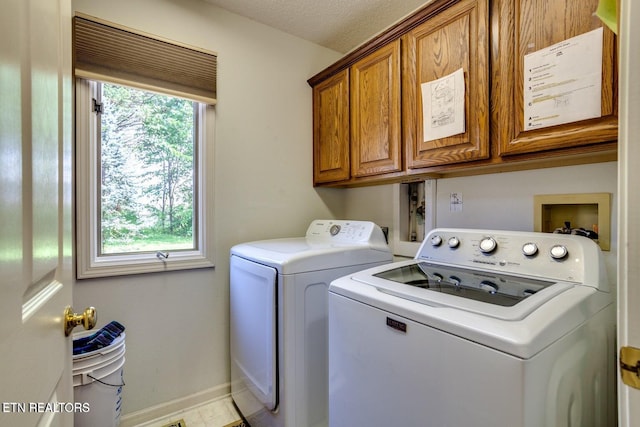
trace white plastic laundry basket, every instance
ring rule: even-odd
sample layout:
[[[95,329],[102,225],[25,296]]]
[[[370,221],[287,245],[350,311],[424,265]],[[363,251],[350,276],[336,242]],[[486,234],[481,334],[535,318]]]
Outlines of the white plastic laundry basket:
[[[74,396],[75,402],[85,404],[86,410],[76,412],[74,416],[74,427],[117,427],[120,422],[121,397],[123,384],[123,370],[125,359],[125,334],[124,332],[109,345],[97,350],[73,356],[73,374]],[[94,331],[87,331],[74,335],[74,339],[90,335]]]

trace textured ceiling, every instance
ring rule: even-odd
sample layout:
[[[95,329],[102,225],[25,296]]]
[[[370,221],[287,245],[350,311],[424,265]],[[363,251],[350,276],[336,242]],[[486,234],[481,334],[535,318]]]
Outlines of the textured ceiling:
[[[209,3],[243,16],[339,52],[346,53],[430,1],[428,0],[204,0]]]

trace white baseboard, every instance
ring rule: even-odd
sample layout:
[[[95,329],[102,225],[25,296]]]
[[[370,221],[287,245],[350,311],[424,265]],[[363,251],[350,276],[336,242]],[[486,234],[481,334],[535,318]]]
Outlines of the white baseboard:
[[[226,397],[230,395],[230,383],[226,383],[221,385],[180,398],[134,412],[122,415],[121,420],[120,427],[131,427],[151,421],[155,419],[166,417],[173,413],[185,410],[185,409],[202,405],[206,403]]]

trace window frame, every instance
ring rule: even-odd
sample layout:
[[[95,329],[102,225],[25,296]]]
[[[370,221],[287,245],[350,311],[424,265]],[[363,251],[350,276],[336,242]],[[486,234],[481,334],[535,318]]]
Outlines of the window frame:
[[[97,97],[97,83],[77,77],[75,114],[76,124],[76,229],[77,278],[81,279],[191,269],[214,267],[213,232],[213,150],[215,111],[213,106],[199,103],[198,107],[195,148],[195,171],[194,212],[196,216],[194,223],[194,238],[196,249],[169,251],[169,256],[165,258],[156,253],[144,252],[127,254],[103,255],[99,254],[100,234],[98,217],[100,204],[99,183],[99,116],[92,111],[92,99]]]

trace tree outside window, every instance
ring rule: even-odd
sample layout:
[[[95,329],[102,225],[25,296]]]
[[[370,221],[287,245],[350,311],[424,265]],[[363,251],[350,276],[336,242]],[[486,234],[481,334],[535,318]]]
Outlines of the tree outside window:
[[[192,101],[116,85],[104,83],[102,87],[100,195],[101,199],[100,210],[101,254],[164,250],[194,249],[194,205],[194,143],[195,107]]]

